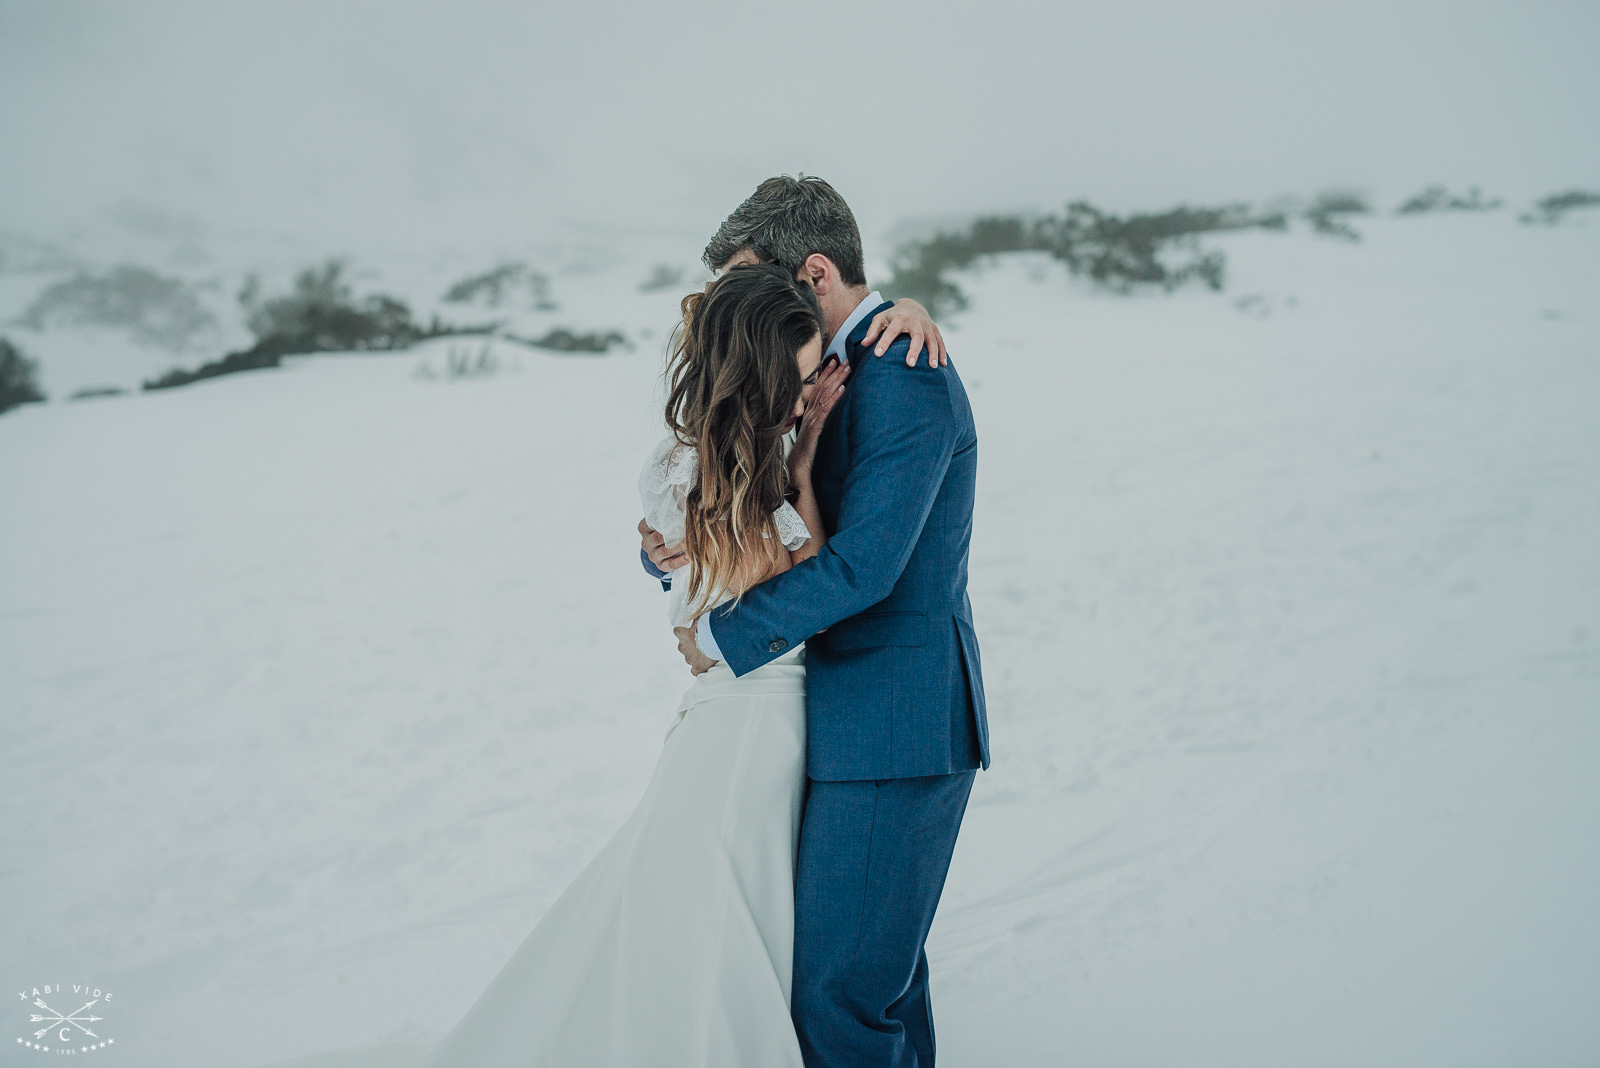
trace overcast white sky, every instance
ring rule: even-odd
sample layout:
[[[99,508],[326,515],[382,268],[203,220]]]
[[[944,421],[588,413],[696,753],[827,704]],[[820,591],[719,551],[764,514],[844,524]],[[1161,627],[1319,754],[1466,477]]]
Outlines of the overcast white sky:
[[[0,225],[37,234],[167,214],[218,231],[242,226],[340,242],[397,229],[468,243],[554,236],[561,229],[642,225],[705,234],[767,174],[805,170],[829,178],[851,202],[870,236],[906,216],[1057,207],[1078,196],[1117,210],[1304,194],[1335,185],[1368,190],[1385,205],[1431,181],[1481,186],[1519,202],[1568,185],[1600,186],[1600,140],[1594,133],[1600,89],[1600,3],[1116,3],[767,3],[751,0],[682,3],[280,2],[256,4],[0,0]]]

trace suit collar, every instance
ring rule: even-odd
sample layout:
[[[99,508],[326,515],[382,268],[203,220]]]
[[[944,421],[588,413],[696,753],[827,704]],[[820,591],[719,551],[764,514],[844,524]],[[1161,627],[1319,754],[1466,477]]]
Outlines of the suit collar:
[[[892,306],[884,302],[880,293],[874,290],[863,299],[840,326],[824,353],[824,359],[830,355],[835,355],[845,362],[849,362],[849,346],[858,344],[868,328],[872,316],[884,307]]]

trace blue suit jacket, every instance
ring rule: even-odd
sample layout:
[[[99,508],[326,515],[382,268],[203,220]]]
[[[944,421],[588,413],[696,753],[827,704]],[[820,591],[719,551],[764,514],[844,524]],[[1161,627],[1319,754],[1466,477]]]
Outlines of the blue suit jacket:
[[[881,359],[860,344],[874,314],[891,306],[885,303],[863,319],[846,340],[852,373],[818,445],[812,480],[830,540],[818,556],[746,592],[739,604],[714,610],[708,619],[730,670],[740,676],[807,640],[808,775],[821,780],[883,779],[943,774],[989,766],[988,732],[979,651],[966,589],[977,461],[977,434],[966,392],[953,365],[906,367],[907,338],[900,338]]]

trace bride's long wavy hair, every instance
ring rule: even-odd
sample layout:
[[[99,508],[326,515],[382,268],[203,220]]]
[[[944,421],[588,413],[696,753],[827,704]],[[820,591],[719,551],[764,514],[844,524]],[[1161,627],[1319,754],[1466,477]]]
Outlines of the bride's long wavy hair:
[[[825,323],[815,294],[774,263],[734,266],[703,289],[684,298],[669,360],[666,422],[680,442],[698,451],[698,478],[687,494],[684,548],[693,563],[686,600],[695,618],[704,613],[718,592],[727,589],[739,597],[747,586],[787,556],[773,518],[790,488],[784,442],[785,428],[803,388],[797,361],[799,350],[820,334]]]

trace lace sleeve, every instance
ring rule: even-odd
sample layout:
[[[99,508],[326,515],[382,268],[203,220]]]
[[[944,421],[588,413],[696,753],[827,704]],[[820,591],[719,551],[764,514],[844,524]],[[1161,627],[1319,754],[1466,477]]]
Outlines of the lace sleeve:
[[[807,525],[798,512],[789,502],[785,501],[774,514],[780,538],[786,549],[792,551],[798,549],[808,541],[812,535]]]
[[[650,527],[662,535],[668,546],[682,541],[685,533],[685,503],[688,490],[693,486],[697,471],[697,458],[694,449],[683,445],[670,435],[655,446],[640,473],[638,487],[645,520]]]
[[[697,456],[694,449],[669,436],[661,441],[652,451],[639,475],[639,492],[645,520],[670,545],[682,541],[685,534],[686,497],[697,476]],[[774,514],[779,537],[787,550],[797,550],[811,538],[811,532],[797,510],[785,501]]]

